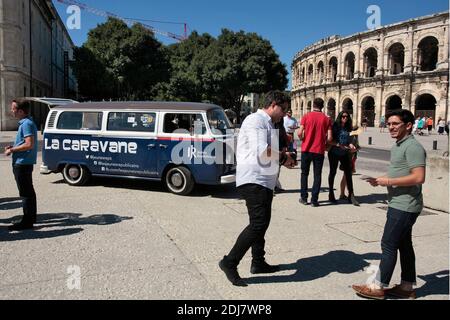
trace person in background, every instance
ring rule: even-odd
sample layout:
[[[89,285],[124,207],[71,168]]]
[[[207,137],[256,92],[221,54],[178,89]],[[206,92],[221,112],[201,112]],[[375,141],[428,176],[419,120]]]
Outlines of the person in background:
[[[445,130],[445,121],[441,118],[438,119],[437,130],[439,135],[443,135]]]
[[[331,147],[328,154],[330,169],[328,180],[329,186],[329,202],[336,204],[337,202],[334,193],[334,180],[337,172],[338,164],[340,163],[343,169],[349,194],[348,202],[356,206],[360,206],[354,195],[352,176],[351,154],[357,151],[356,146],[351,143],[350,133],[352,130],[352,120],[349,113],[346,111],[341,111],[338,115],[336,120],[332,128],[333,141],[330,143]]]
[[[380,123],[379,125],[380,129],[380,133],[383,133],[384,131],[385,126],[386,128],[385,121],[385,117],[383,114],[380,118]]]
[[[429,117],[426,121],[428,131],[428,135],[432,135],[431,134],[433,127],[434,122],[432,117]]]
[[[11,112],[14,117],[19,120],[19,126],[14,145],[5,147],[5,155],[8,156],[12,155],[12,163],[13,171],[20,197],[23,199],[23,216],[21,221],[8,227],[9,231],[18,231],[28,229],[32,229],[37,217],[37,205],[36,194],[33,186],[32,175],[34,164],[36,164],[38,147],[37,134],[37,128],[31,117],[29,116],[30,106],[29,102],[20,102],[13,100],[11,104]]]
[[[321,179],[325,152],[327,143],[332,141],[331,121],[322,111],[324,104],[322,99],[316,98],[313,102],[313,111],[309,112],[302,118],[298,136],[301,141],[301,186],[299,203],[307,205],[308,191],[308,178],[311,162],[313,163],[314,177],[311,200],[311,204],[314,208],[319,206],[318,200],[321,184]]]
[[[351,140],[351,144],[352,144],[356,147],[356,151],[354,152],[350,152],[351,162],[352,174],[356,173],[356,164],[357,154],[358,152],[361,148],[359,144],[359,141],[358,136],[362,131],[359,127],[354,125],[353,130],[350,134]],[[345,190],[347,186],[345,173],[344,173],[341,180],[340,187],[340,195],[339,199],[342,200],[348,199],[348,198],[345,194]],[[344,166],[340,165],[339,169],[343,171],[344,171],[343,167]],[[350,198],[350,193],[349,196]]]

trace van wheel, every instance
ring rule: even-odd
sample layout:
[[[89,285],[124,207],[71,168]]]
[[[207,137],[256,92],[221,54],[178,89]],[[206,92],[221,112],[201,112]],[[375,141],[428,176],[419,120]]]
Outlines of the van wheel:
[[[183,167],[176,167],[169,169],[165,176],[165,183],[169,190],[173,193],[180,195],[188,195],[192,190],[195,184],[194,180],[191,173],[187,168]]]
[[[66,164],[62,172],[63,177],[66,182],[70,185],[75,186],[79,186],[83,185],[88,181],[90,177],[90,173],[86,167],[80,165],[70,164]]]

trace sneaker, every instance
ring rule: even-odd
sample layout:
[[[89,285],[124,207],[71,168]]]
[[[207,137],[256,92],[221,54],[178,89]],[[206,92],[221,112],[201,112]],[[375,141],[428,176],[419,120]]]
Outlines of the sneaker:
[[[312,207],[319,207],[320,205],[318,201],[312,201],[311,203]]]
[[[307,205],[308,203],[306,199],[304,199],[300,198],[299,200],[299,204],[300,203],[304,205]]]
[[[250,272],[253,274],[268,273],[272,273],[276,272],[280,270],[280,266],[278,265],[270,265],[266,262],[265,261],[261,262],[252,262]]]
[[[21,222],[8,226],[8,230],[11,231],[18,231],[30,229],[33,229],[33,224],[29,223],[25,223]]]
[[[347,200],[347,196],[343,195],[340,195],[339,200]]]
[[[385,299],[385,293],[383,289],[372,289],[367,285],[352,285],[352,288],[356,293],[359,296],[370,299],[383,300]]]
[[[403,290],[400,285],[395,285],[394,287],[390,289],[386,289],[385,292],[386,295],[404,299],[416,299],[416,292],[414,289],[410,291]]]
[[[219,263],[219,265],[220,269],[224,272],[227,278],[232,284],[236,286],[240,286],[244,287],[248,285],[244,282],[244,281],[240,276],[235,267],[233,268],[228,266],[226,262],[224,257]]]

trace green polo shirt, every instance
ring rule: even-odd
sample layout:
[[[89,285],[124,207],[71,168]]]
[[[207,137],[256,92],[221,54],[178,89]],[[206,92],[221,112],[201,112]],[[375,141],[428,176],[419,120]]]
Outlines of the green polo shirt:
[[[408,176],[413,168],[422,167],[426,167],[426,152],[422,145],[415,139],[413,135],[409,135],[395,143],[391,150],[391,158],[388,173],[388,178],[395,178]],[[388,195],[389,207],[400,210],[413,213],[420,213],[423,207],[422,185],[414,185],[405,187],[401,186],[397,187],[388,186]]]

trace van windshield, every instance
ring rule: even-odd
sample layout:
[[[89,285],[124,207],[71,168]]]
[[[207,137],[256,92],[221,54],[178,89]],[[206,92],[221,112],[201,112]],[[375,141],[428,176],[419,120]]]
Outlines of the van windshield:
[[[207,115],[209,124],[213,133],[217,135],[226,134],[227,130],[231,130],[232,126],[228,118],[225,113],[222,109],[214,109],[209,111],[208,111]]]

